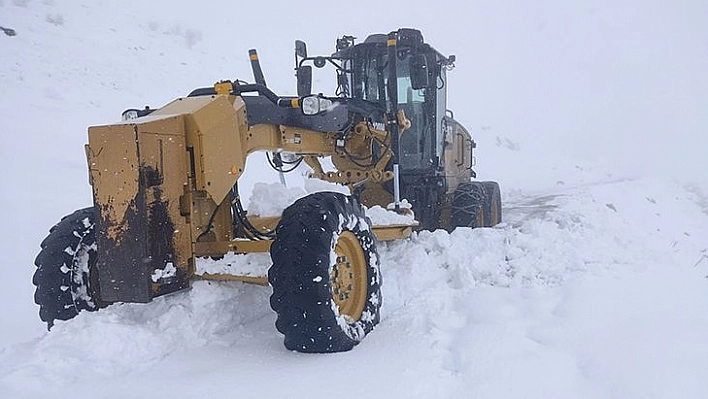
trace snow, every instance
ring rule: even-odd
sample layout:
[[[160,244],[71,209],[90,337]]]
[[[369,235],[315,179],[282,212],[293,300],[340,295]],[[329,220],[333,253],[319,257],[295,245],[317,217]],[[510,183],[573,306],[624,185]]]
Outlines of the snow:
[[[200,275],[207,273],[210,274],[226,274],[246,276],[267,276],[267,271],[271,264],[269,253],[258,253],[240,254],[228,253],[222,259],[198,258],[196,264],[196,273]]]
[[[231,2],[215,0],[201,3],[207,12],[195,12],[193,4],[159,0],[147,2],[0,0],[0,26],[16,30],[15,37],[0,33],[0,124],[4,131],[0,154],[0,213],[4,277],[0,282],[0,398],[234,397],[328,397],[342,389],[341,397],[620,398],[708,398],[708,183],[705,159],[708,93],[708,6],[702,1],[583,0],[575,2],[456,2],[440,8],[418,0],[395,6],[366,0],[356,6],[370,11],[365,18],[344,18],[338,5],[317,5],[316,25],[301,3],[240,4],[236,15]],[[126,108],[156,107],[223,78],[252,80],[246,50],[257,47],[269,86],[277,93],[293,94],[292,41],[306,39],[311,54],[330,54],[336,35],[353,34],[359,38],[405,26],[417,27],[442,54],[457,54],[457,68],[449,74],[449,107],[476,138],[479,177],[502,183],[505,223],[492,229],[421,232],[404,241],[378,244],[382,276],[382,322],[352,352],[329,355],[305,355],[284,350],[269,303],[270,288],[233,282],[195,281],[190,290],[162,297],[148,304],[118,304],[59,323],[48,334],[33,303],[32,264],[48,228],[73,210],[91,205],[83,146],[88,125],[114,122]],[[244,199],[259,196],[257,182],[276,183],[279,177],[258,154],[249,158],[240,187]],[[267,254],[251,254],[220,262],[257,274],[269,266]],[[308,169],[303,165],[287,176],[289,191],[319,184],[302,178]],[[315,70],[314,91],[329,92],[334,79]],[[224,272],[207,262],[200,270]]]
[[[261,217],[280,216],[285,208],[297,200],[307,195],[317,192],[328,191],[339,192],[349,195],[349,189],[345,186],[335,184],[316,179],[307,178],[302,182],[303,186],[287,187],[280,183],[255,183],[248,201],[247,214]],[[366,209],[366,213],[371,220],[373,225],[383,226],[388,225],[410,225],[416,222],[413,213],[400,214],[377,205]],[[401,203],[403,208],[410,208],[410,204],[406,200]]]
[[[409,225],[415,222],[415,218],[413,212],[411,211],[405,214],[400,214],[393,211],[382,208],[381,206],[376,205],[366,209],[366,213],[374,226],[385,225]]]
[[[152,282],[157,282],[161,279],[167,279],[176,276],[177,270],[172,262],[167,262],[163,269],[156,269],[151,276]]]
[[[249,200],[249,204],[247,209],[249,215],[268,216],[279,216],[287,206],[291,204],[298,199],[307,195],[307,192],[301,187],[288,188],[279,183],[273,183],[269,184],[263,183],[256,183],[253,188],[252,194]]]
[[[264,217],[273,216],[280,216],[285,208],[297,200],[307,195],[317,192],[327,191],[340,192],[348,195],[349,191],[347,187],[327,182],[317,179],[306,178],[301,182],[302,186],[289,187],[279,183],[254,183],[248,202],[249,204],[247,208],[249,215],[255,215]]]
[[[85,302],[90,306],[94,306],[94,303],[86,287],[83,283],[84,277],[88,275],[89,271],[89,260],[90,256],[88,252],[97,250],[97,246],[94,241],[90,246],[82,242],[81,242],[76,251],[78,254],[75,258],[75,264],[72,266],[76,268],[72,276],[73,280],[77,287],[76,292],[71,294],[74,296],[74,300],[79,299]],[[64,269],[68,269],[65,264],[59,269],[64,273]],[[83,222],[85,226],[88,224],[86,218]],[[173,271],[177,271],[172,266]]]

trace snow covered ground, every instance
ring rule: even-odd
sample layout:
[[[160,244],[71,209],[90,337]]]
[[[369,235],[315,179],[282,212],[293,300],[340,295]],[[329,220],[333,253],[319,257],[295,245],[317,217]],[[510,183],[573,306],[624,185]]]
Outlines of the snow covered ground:
[[[702,152],[708,147],[708,32],[702,23],[708,16],[708,6],[702,1],[612,1],[477,2],[459,1],[442,10],[415,0],[402,9],[389,6],[361,20],[345,6],[293,4],[233,6],[229,1],[204,1],[200,13],[192,3],[121,1],[0,0],[0,26],[16,29],[17,36],[0,35],[0,124],[3,128],[0,162],[0,249],[4,274],[0,287],[0,398],[71,397],[326,397],[635,398],[706,398],[708,394],[708,184]],[[157,105],[223,78],[251,79],[246,49],[258,47],[268,83],[278,93],[293,93],[292,39],[306,39],[312,53],[328,53],[337,35],[385,32],[401,26],[417,26],[443,53],[456,53],[458,68],[451,73],[450,108],[476,135],[480,176],[502,182],[505,223],[496,228],[415,234],[410,240],[381,245],[384,301],[381,324],[354,351],[331,355],[306,355],[285,351],[268,304],[269,288],[235,283],[196,282],[190,290],[147,303],[118,305],[59,324],[46,334],[33,302],[32,261],[46,232],[61,216],[91,203],[83,152],[87,125],[115,121],[123,108]],[[258,181],[278,181],[257,159],[247,165],[247,187]],[[377,2],[359,2],[359,7],[382,7]]]

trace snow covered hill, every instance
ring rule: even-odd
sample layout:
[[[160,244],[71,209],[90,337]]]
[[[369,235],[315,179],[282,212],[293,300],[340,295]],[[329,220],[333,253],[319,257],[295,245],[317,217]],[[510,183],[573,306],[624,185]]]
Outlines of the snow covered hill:
[[[429,2],[411,1],[406,8],[388,6],[362,20],[333,5],[289,3],[273,7],[206,0],[198,13],[193,3],[121,1],[0,0],[0,26],[16,30],[16,37],[0,33],[0,124],[3,128],[0,162],[1,265],[5,272],[0,287],[0,398],[73,397],[332,397],[628,398],[706,398],[708,394],[708,189],[702,150],[707,147],[708,33],[702,23],[708,15],[704,2],[581,1],[569,5],[562,2],[457,2],[446,9],[431,9]],[[33,302],[32,263],[47,229],[63,215],[91,203],[83,152],[87,125],[115,121],[123,108],[159,104],[223,78],[251,78],[246,49],[258,47],[269,84],[277,93],[293,93],[292,40],[307,39],[311,52],[329,53],[336,35],[391,31],[400,26],[416,26],[443,52],[457,54],[458,68],[451,73],[450,103],[456,117],[472,129],[479,144],[479,171],[483,178],[501,180],[505,223],[492,229],[422,232],[405,241],[381,245],[384,301],[380,326],[353,351],[331,355],[305,355],[286,351],[274,326],[275,316],[268,306],[269,288],[232,283],[195,282],[191,290],[162,298],[145,305],[121,304],[59,324],[46,334]],[[277,181],[254,161],[247,181]],[[364,10],[382,6],[375,2],[360,2]]]

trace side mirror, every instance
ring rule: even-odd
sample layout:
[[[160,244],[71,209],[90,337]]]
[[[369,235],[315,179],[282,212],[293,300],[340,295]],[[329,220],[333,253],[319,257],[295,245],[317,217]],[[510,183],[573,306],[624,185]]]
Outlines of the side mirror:
[[[299,67],[296,74],[297,78],[297,91],[298,97],[302,97],[309,96],[312,90],[312,67],[308,65],[306,65]]]
[[[295,51],[296,55],[302,58],[307,58],[307,50],[305,41],[297,40],[295,42]]]
[[[426,57],[422,54],[418,54],[410,58],[411,87],[415,90],[426,88],[429,86],[429,69]]]

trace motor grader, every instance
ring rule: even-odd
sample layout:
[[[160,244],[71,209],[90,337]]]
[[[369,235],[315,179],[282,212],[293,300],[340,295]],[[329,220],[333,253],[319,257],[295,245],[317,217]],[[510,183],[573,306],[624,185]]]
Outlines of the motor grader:
[[[501,203],[498,183],[477,181],[473,168],[475,144],[467,130],[454,119],[446,104],[447,72],[454,66],[455,56],[445,57],[425,42],[420,31],[403,28],[388,34],[373,34],[359,44],[350,35],[338,39],[332,56],[308,56],[305,42],[296,41],[295,61],[297,96],[278,96],[268,88],[255,50],[249,51],[255,82],[225,81],[201,88],[158,109],[129,109],[120,123],[89,127],[86,151],[94,206],[74,212],[55,225],[42,243],[33,280],[41,318],[51,328],[56,320],[68,320],[83,310],[94,311],[117,302],[146,303],[159,296],[188,288],[193,279],[236,280],[272,286],[270,305],[277,314],[276,328],[283,334],[286,348],[303,352],[337,352],[352,349],[379,323],[381,275],[376,242],[406,238],[415,229],[493,226],[501,221]],[[350,196],[335,192],[317,192],[296,200],[276,218],[247,213],[237,189],[249,154],[265,151],[272,166],[283,173],[303,162],[311,168],[310,177],[349,187]],[[208,273],[196,273],[198,259],[269,251],[272,262],[266,276]],[[335,96],[312,95],[312,68],[332,67],[336,72]],[[406,223],[374,225],[364,208],[378,205],[396,212],[416,215]],[[323,166],[322,158],[328,158],[330,167]]]

